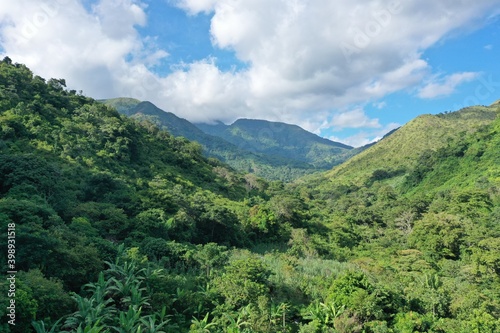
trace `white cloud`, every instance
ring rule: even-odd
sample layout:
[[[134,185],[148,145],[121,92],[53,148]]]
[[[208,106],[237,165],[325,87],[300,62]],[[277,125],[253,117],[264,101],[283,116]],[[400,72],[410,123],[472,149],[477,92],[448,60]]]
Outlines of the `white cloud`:
[[[360,147],[370,143],[376,142],[383,138],[387,133],[401,126],[400,124],[396,123],[390,123],[385,126],[381,128],[374,130],[369,131],[365,130],[359,132],[353,135],[347,137],[341,138],[337,136],[333,136],[329,137],[330,140],[339,142],[355,147]]]
[[[387,105],[388,104],[384,101],[380,102],[373,103],[373,106],[378,109],[384,109]]]
[[[360,107],[356,109],[351,111],[339,113],[334,115],[330,125],[337,129],[350,128],[377,128],[381,127],[378,119],[370,119],[364,112]]]
[[[152,75],[142,64],[157,62],[159,58],[166,56],[165,52],[154,48],[151,44],[143,42],[135,27],[146,25],[146,16],[141,2],[129,0],[103,0],[94,5],[91,12],[87,11],[78,0],[63,0],[40,2],[32,0],[22,0],[0,5],[3,9],[0,36],[4,50],[14,61],[26,64],[39,75],[48,78],[52,77],[65,78],[70,86],[96,98],[114,97]]]
[[[128,0],[109,0],[107,1],[102,1],[95,5],[93,9],[99,21],[102,32],[106,35],[114,39],[125,39],[136,34],[134,25],[145,26],[147,19],[142,7],[145,5],[134,3]]]
[[[473,81],[480,73],[470,72],[463,72],[461,73],[457,73],[441,78],[435,78],[424,86],[419,90],[418,95],[420,98],[429,99],[445,96],[451,95],[455,90],[457,86],[463,83]]]
[[[246,71],[232,74],[239,80],[243,92],[239,110],[247,112],[245,116],[283,119],[284,115],[306,127],[318,129],[322,122],[321,118],[313,125],[303,125],[304,119],[316,114],[378,99],[396,91],[417,85],[428,75],[431,69],[421,57],[422,52],[452,31],[479,19],[498,1],[484,0],[473,3],[437,2],[429,0],[422,1],[388,2],[375,1],[363,2],[363,7],[350,0],[333,1],[321,0],[311,0],[306,3],[298,0],[219,0],[210,4],[214,14],[211,23],[211,34],[214,45],[234,51],[238,58],[250,65]],[[206,104],[206,112],[219,113],[222,106],[218,103],[212,107]],[[208,7],[201,9],[196,3],[186,9],[192,12],[206,11]],[[234,95],[228,95],[228,105],[234,106]],[[353,48],[352,54],[344,52],[346,45]],[[363,125],[374,126],[375,122],[359,121]],[[220,73],[222,82],[227,79]],[[192,114],[186,112],[188,119]]]
[[[373,142],[377,141],[376,139],[372,138],[370,138],[369,133],[363,131],[354,135],[344,138],[339,138],[335,136],[330,137],[329,139],[333,141],[340,142],[353,147],[360,147]]]
[[[456,1],[452,0],[365,1],[337,0],[169,0],[190,14],[212,13],[210,35],[215,46],[233,51],[248,66],[242,70],[222,71],[214,58],[180,65],[167,76],[158,76],[153,70],[169,53],[157,47],[154,37],[139,35],[137,27],[148,25],[144,3],[138,0],[98,0],[89,12],[78,0],[17,0],[0,0],[0,48],[15,61],[26,64],[41,76],[65,78],[70,86],[96,98],[129,96],[151,101],[161,107],[193,121],[233,120],[237,117],[261,118],[296,123],[313,132],[325,126],[325,119],[337,120],[342,126],[376,127],[381,125],[376,119],[369,119],[360,109],[339,114],[337,110],[350,110],[353,106],[376,101],[393,92],[416,86],[431,74],[431,68],[421,56],[424,50],[458,29],[479,24],[484,17],[498,14],[499,0]],[[433,83],[443,94],[468,78],[464,72]],[[423,97],[432,95],[425,86],[421,92]]]
[[[203,12],[207,13],[212,11],[214,7],[218,0],[171,0],[170,2],[176,6],[187,11],[190,15],[194,15]]]

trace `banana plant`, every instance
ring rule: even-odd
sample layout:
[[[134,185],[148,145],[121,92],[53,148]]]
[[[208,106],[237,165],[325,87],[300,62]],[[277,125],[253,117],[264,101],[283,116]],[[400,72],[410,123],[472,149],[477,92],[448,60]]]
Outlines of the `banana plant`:
[[[142,333],[161,333],[174,332],[178,332],[179,327],[175,324],[170,324],[170,319],[163,320],[155,316],[157,315],[150,315],[141,318],[141,322],[143,329]]]
[[[248,322],[243,319],[244,313],[242,316],[242,313],[238,313],[235,320],[231,315],[225,313],[226,319],[227,317],[230,323],[225,328],[224,332],[227,333],[242,333],[245,326],[249,325],[249,322]]]
[[[77,302],[78,311],[69,316],[66,320],[64,327],[74,328],[83,325],[92,327],[96,323],[110,319],[114,313],[114,309],[106,306],[111,302],[98,302],[94,297],[87,298],[74,294],[73,299]]]
[[[44,321],[33,321],[32,324],[33,328],[34,328],[36,333],[58,333],[59,331],[59,326],[60,322],[65,318],[63,317],[56,321],[50,329],[46,327]]]
[[[83,286],[83,289],[92,294],[93,298],[97,300],[99,302],[103,302],[107,299],[109,299],[110,289],[110,288],[112,281],[109,279],[105,279],[104,274],[103,272],[100,272],[98,278],[97,282],[93,283],[89,283]]]
[[[333,327],[334,321],[337,318],[346,310],[344,305],[339,306],[334,302],[327,304],[320,302],[315,302],[308,307],[308,313],[303,317],[306,319],[315,320],[324,326]]]
[[[141,316],[142,308],[138,308],[136,307],[130,306],[127,312],[120,312],[118,322],[118,326],[112,327],[116,332],[121,333],[141,332],[141,324],[140,320]]]
[[[333,324],[334,320],[340,316],[345,310],[345,305],[339,306],[334,302],[328,304],[320,303],[321,308],[322,307],[325,314],[325,323],[328,324]]]
[[[209,313],[207,313],[202,320],[196,319],[198,318],[193,317],[191,326],[190,327],[190,333],[211,333],[210,329],[216,325],[215,323],[209,322]]]
[[[100,326],[100,321],[98,321],[91,325],[89,324],[84,326],[84,327],[81,325],[77,328],[76,333],[110,333],[110,330],[105,328],[104,326]]]
[[[304,319],[312,320],[316,320],[318,322],[322,324],[325,324],[325,315],[322,307],[319,302],[314,302],[308,306],[306,315],[305,313],[304,315]]]
[[[271,324],[276,325],[281,324],[282,328],[286,328],[286,315],[289,308],[289,305],[286,303],[281,303],[278,305],[273,304],[271,307],[270,318],[270,320]]]

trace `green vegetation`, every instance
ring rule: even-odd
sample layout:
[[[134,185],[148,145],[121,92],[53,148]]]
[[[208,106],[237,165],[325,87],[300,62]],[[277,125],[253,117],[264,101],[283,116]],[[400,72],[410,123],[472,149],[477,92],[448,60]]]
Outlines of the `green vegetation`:
[[[419,157],[428,152],[434,151],[447,145],[449,140],[454,140],[475,131],[482,126],[491,123],[496,117],[496,106],[487,107],[477,106],[463,109],[457,112],[434,115],[422,115],[414,119],[377,144],[355,156],[345,163],[329,172],[328,177],[334,179],[338,182],[348,182],[352,181],[361,184],[369,179],[376,170],[383,170],[392,175],[404,175],[419,163]]]
[[[408,332],[491,333],[500,331],[500,122],[499,109],[479,107],[437,116],[420,117],[368,149],[360,157],[325,174],[304,177],[291,184],[264,181],[252,174],[239,174],[221,162],[203,157],[201,145],[172,135],[145,118],[132,119],[103,104],[64,88],[65,80],[45,80],[32,74],[29,69],[6,58],[0,64],[0,222],[2,230],[15,223],[16,243],[16,327],[6,322],[8,280],[0,281],[0,332],[244,332],[331,332],[404,333]],[[2,270],[7,271],[7,237],[0,240]],[[413,141],[424,119],[431,141],[420,132],[421,140]],[[448,134],[440,135],[436,123],[443,125]],[[363,170],[367,158],[374,164],[370,170]],[[383,159],[393,155],[393,160],[377,161],[375,153]]]
[[[350,157],[363,150],[363,148],[352,149],[348,146],[321,138],[294,125],[257,120],[240,119],[229,127],[220,122],[214,125],[200,124],[195,125],[184,119],[178,117],[172,113],[163,111],[150,102],[140,102],[134,99],[126,98],[116,98],[103,101],[106,105],[114,107],[121,113],[138,120],[146,120],[152,122],[176,137],[183,137],[201,144],[206,156],[217,158],[240,172],[249,173],[272,180],[290,181],[304,175],[326,170],[344,161]]]
[[[201,124],[196,125],[204,131],[209,134],[220,137],[233,144],[248,150],[270,156],[279,156],[286,159],[305,162],[310,164],[317,169],[329,169],[335,165],[339,164],[359,151],[357,149],[353,151],[352,147],[325,139],[304,130],[298,126],[283,123],[249,119],[240,119],[228,126],[221,123],[215,125]]]

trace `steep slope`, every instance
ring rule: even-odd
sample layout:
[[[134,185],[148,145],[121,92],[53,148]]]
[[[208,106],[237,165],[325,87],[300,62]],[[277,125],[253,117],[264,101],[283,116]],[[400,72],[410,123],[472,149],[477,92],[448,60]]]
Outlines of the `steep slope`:
[[[432,193],[449,191],[453,189],[470,190],[480,190],[491,191],[500,187],[500,107],[498,105],[497,117],[491,125],[482,127],[472,134],[450,140],[448,145],[434,152],[421,156],[418,163],[406,178],[402,189],[411,193]]]
[[[0,239],[0,261],[5,272],[15,268],[15,296],[8,292],[11,278],[0,282],[0,316],[11,318],[9,307],[15,299],[15,325],[0,324],[1,333],[61,332],[103,332],[110,329],[121,332],[289,332],[500,332],[500,149],[500,118],[466,134],[453,136],[443,147],[421,153],[399,187],[387,182],[382,171],[360,186],[328,182],[297,182],[287,187],[232,172],[223,163],[202,157],[200,145],[171,135],[146,120],[134,121],[91,99],[64,89],[64,80],[45,80],[6,58],[0,64],[0,227],[9,233]],[[481,107],[469,111],[470,119],[480,119]],[[464,112],[441,117],[463,121]],[[483,118],[492,117],[488,110]]]
[[[267,184],[255,177],[245,178],[218,161],[209,160],[202,156],[200,146],[183,138],[176,138],[147,122],[137,122],[94,100],[65,89],[64,80],[46,80],[35,75],[24,65],[14,64],[7,58],[0,62],[0,189],[0,225],[5,234],[9,227],[16,242],[0,239],[2,269],[7,269],[7,247],[10,254],[10,271],[16,270],[16,307],[21,310],[16,315],[16,325],[10,328],[4,321],[0,326],[2,332],[34,332],[31,322],[36,319],[53,324],[59,317],[71,315],[78,307],[70,292],[80,292],[86,283],[97,280],[99,272],[105,269],[105,260],[116,264],[125,258],[138,258],[141,265],[148,257],[152,262],[162,259],[164,267],[174,267],[184,253],[196,251],[198,244],[211,243],[211,252],[227,249],[218,245],[245,246],[257,239],[286,237],[286,232],[279,225],[263,228],[248,221],[248,212],[256,202],[262,202]],[[104,307],[113,302],[112,316],[99,319],[107,327],[118,326],[117,320],[125,315],[131,303],[146,300],[144,315],[160,313],[165,304],[163,299],[148,300],[140,294],[146,289],[138,285],[133,296],[122,290],[114,293],[116,300],[110,300],[112,292],[108,290]],[[86,323],[66,321],[65,328],[51,331],[83,331]],[[6,317],[8,297],[0,297],[0,315]],[[188,327],[194,313],[189,313],[183,323]],[[128,288],[135,285],[129,278],[125,283]],[[131,251],[122,251],[125,244]],[[0,287],[7,294],[3,281]],[[125,331],[145,331],[137,328]],[[176,258],[168,262],[175,252]],[[124,276],[114,275],[118,280]],[[188,269],[193,269],[194,260]]]
[[[221,123],[213,125],[205,124],[196,124],[200,129],[209,134],[220,137],[227,141],[232,143],[237,146],[248,150],[270,155],[306,162],[311,164],[317,168],[326,169],[338,164],[344,161],[352,155],[352,147],[320,137],[303,129],[296,125],[292,125],[284,123],[250,119],[240,119],[232,124],[227,126]]]
[[[142,101],[132,98],[116,98],[112,99],[99,100],[100,103],[101,102],[116,109],[119,113],[126,114],[131,109],[137,106]]]
[[[220,296],[210,296],[211,270],[223,267],[227,262],[228,248],[248,246],[256,242],[288,242],[291,223],[303,223],[294,211],[299,205],[289,208],[283,197],[271,204],[267,201],[272,195],[265,181],[233,172],[221,162],[203,157],[199,144],[174,136],[143,120],[136,121],[103,104],[65,89],[64,80],[46,80],[35,75],[24,65],[14,64],[7,58],[0,62],[0,196],[0,226],[15,242],[0,238],[0,261],[3,271],[16,270],[16,325],[8,326],[4,320],[0,325],[1,332],[24,333],[35,332],[31,322],[39,319],[37,332],[47,331],[44,327],[55,325],[51,332],[73,331],[101,332],[103,327],[121,327],[124,332],[145,332],[143,320],[158,328],[169,323],[175,311],[176,319],[167,332],[188,332],[193,316],[208,305],[208,312],[214,311],[214,303]],[[6,318],[9,304],[7,284],[4,280],[1,284],[0,315]],[[123,328],[123,319],[135,311],[133,328]],[[101,281],[109,280],[104,289],[89,287],[88,282]],[[102,290],[101,297],[86,299],[91,290]],[[96,307],[94,319],[87,318],[83,310]],[[207,287],[207,297],[198,298],[201,286]],[[176,301],[188,306],[172,304],[173,293],[178,293]]]
[[[251,138],[254,132],[262,134],[256,138],[263,141],[258,147],[258,142],[252,139],[229,142],[215,134],[227,126],[221,123],[215,126],[211,126],[211,133],[206,133],[188,121],[161,109],[149,102],[140,102],[136,100],[123,98],[102,101],[107,105],[116,107],[119,112],[135,119],[148,120],[175,136],[182,137],[201,144],[207,156],[216,158],[228,164],[235,169],[247,173],[254,173],[259,176],[272,180],[290,181],[298,177],[328,168],[332,165],[339,163],[358,151],[350,147],[323,139],[301,129],[297,126],[259,121],[241,122],[250,124],[245,127],[246,137]],[[280,129],[275,132],[280,141],[273,140],[272,145],[265,149],[265,134],[275,135],[270,129]],[[300,148],[301,144],[300,138],[304,140],[304,149]],[[292,141],[292,145],[286,143]],[[281,132],[286,133],[285,137]],[[319,162],[315,160],[323,159]]]
[[[405,286],[398,294],[408,301],[406,310],[398,313],[392,323],[395,332],[473,332],[476,327],[487,327],[490,332],[500,332],[498,312],[499,296],[488,292],[500,288],[500,174],[500,107],[493,108],[483,107],[471,107],[453,113],[434,116],[427,115],[419,117],[339,168],[321,176],[303,178],[290,185],[290,191],[301,194],[311,208],[311,222],[316,222],[318,226],[311,234],[311,238],[322,234],[315,250],[331,252],[334,258],[349,258],[370,275],[384,280],[386,286]],[[489,309],[482,308],[487,304],[497,304]],[[396,173],[397,168],[403,169],[397,178]],[[475,298],[479,291],[484,299]],[[462,301],[475,299],[473,303]],[[485,324],[479,324],[484,318]]]
[[[496,116],[496,106],[476,106],[465,108],[455,112],[436,115],[422,115],[414,119],[390,135],[368,149],[327,173],[326,177],[337,182],[352,182],[361,184],[369,179],[375,171],[379,171],[377,176],[389,178],[404,175],[417,165],[419,157],[426,151],[434,151],[447,145],[449,141],[475,131],[482,126],[491,123]]]

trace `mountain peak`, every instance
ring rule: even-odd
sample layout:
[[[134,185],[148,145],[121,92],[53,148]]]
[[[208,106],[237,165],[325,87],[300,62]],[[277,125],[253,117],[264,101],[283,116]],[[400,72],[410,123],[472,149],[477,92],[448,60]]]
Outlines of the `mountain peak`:
[[[188,120],[178,117],[173,113],[162,110],[149,101],[140,101],[133,99],[117,98],[101,102],[116,108],[121,113],[137,119],[149,119],[175,136],[181,136],[200,143],[208,156],[219,158],[236,169],[245,172],[254,172],[258,175],[271,179],[291,180],[302,175],[322,170],[326,170],[341,163],[361,150],[347,145],[329,140],[307,131],[296,125],[257,119],[240,118],[231,125],[227,125],[220,121],[210,124],[192,124]]]
[[[270,135],[277,136],[276,140],[280,140],[279,135],[286,134],[286,142],[279,142],[286,146],[286,145],[296,141],[306,145],[311,141],[345,149],[352,149],[353,147],[321,137],[304,129],[297,125],[280,122],[257,119],[240,118],[228,127],[235,127],[244,128],[247,130],[256,130],[260,132],[256,135]],[[304,142],[303,139],[307,139]]]
[[[218,125],[197,124],[198,128],[208,134],[219,137],[239,147],[245,147],[245,149],[261,154],[295,160],[308,163],[319,169],[328,169],[344,161],[355,153],[353,147],[326,139],[305,130],[299,126],[290,124],[259,119],[254,119],[240,118],[230,125],[216,124]]]

